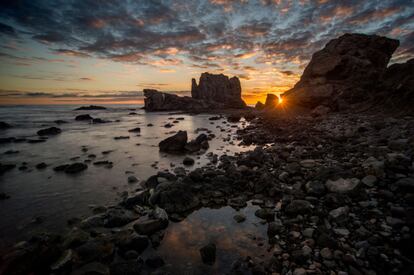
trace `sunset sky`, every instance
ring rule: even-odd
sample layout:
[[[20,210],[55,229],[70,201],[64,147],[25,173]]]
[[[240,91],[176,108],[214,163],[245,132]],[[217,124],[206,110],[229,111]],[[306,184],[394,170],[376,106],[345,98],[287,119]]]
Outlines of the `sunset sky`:
[[[71,0],[40,1],[36,0],[0,1],[0,104],[62,104],[67,103],[82,104],[135,103],[142,102],[142,89],[148,88],[188,95],[191,85],[191,78],[198,78],[202,72],[223,73],[230,76],[238,76],[241,80],[244,98],[250,105],[263,98],[266,93],[284,92],[296,83],[313,52],[322,48],[327,41],[347,32],[357,32],[383,35],[400,40],[401,44],[391,62],[401,62],[414,55],[414,5],[412,0],[388,1],[332,1],[328,0],[310,1],[306,0],[298,1],[269,0],[255,1],[241,0],[137,1],[107,0],[103,1]]]

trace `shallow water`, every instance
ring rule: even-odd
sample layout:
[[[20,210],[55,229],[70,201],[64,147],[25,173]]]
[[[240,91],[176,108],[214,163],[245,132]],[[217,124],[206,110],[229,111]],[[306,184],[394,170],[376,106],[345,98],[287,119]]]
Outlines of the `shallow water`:
[[[61,134],[51,137],[44,143],[30,144],[25,142],[19,143],[0,144],[0,160],[1,164],[12,163],[17,164],[16,168],[0,176],[0,191],[10,195],[10,199],[0,201],[0,248],[40,230],[59,230],[64,228],[69,218],[90,215],[92,205],[106,205],[120,201],[120,191],[134,190],[137,186],[126,183],[130,171],[139,179],[143,180],[159,171],[173,169],[182,165],[183,155],[179,156],[160,153],[158,149],[159,141],[172,135],[171,131],[187,130],[190,140],[198,135],[194,132],[198,128],[209,128],[216,136],[210,143],[210,147],[206,153],[228,154],[253,149],[249,147],[237,146],[238,141],[231,142],[222,140],[230,136],[234,140],[234,133],[238,129],[222,123],[226,120],[208,121],[209,114],[191,115],[160,113],[146,113],[138,107],[122,105],[108,106],[108,110],[80,111],[72,111],[76,106],[30,106],[0,107],[0,120],[11,124],[15,127],[0,132],[1,137],[23,137],[37,140],[36,132],[40,129],[53,126],[63,129]],[[84,162],[90,153],[98,156],[91,161],[108,160],[113,162],[113,169],[88,163],[88,169],[75,176],[53,171],[52,167],[73,162]],[[102,124],[91,124],[73,119],[77,114],[86,114],[106,120],[119,121]],[[197,155],[191,156],[196,159],[195,165],[185,169],[190,170],[208,163],[207,154],[202,154],[198,160]],[[182,121],[168,129],[163,127],[167,123],[172,122],[170,118],[185,117]],[[34,166],[42,161],[49,165],[45,170],[37,170]],[[18,169],[22,162],[27,162],[28,169],[22,172]],[[142,128],[139,135],[127,131],[136,127]],[[67,120],[67,124],[56,125],[53,121],[58,119]],[[117,136],[129,136],[129,139],[113,140]],[[225,126],[226,132],[221,132],[216,125]],[[20,151],[16,154],[3,154],[10,150]],[[138,115],[129,115],[131,107]],[[110,149],[111,153],[105,155],[101,153]],[[87,152],[82,152],[82,146],[87,147]],[[151,122],[154,127],[146,127]],[[39,223],[33,222],[37,216]],[[237,127],[242,127],[242,121]],[[79,158],[73,161],[70,158]]]
[[[267,241],[266,227],[254,213],[260,207],[248,204],[248,206],[238,211],[228,206],[217,209],[203,208],[192,213],[183,221],[176,223],[170,223],[166,231],[160,246],[157,250],[159,254],[166,262],[164,269],[174,274],[221,274],[226,273],[231,270],[232,263],[239,259],[247,256],[264,258],[269,255]],[[202,263],[199,249],[210,242],[216,243],[216,260],[213,266],[207,265]],[[234,215],[240,213],[246,215],[246,219],[243,223],[238,223],[233,219]]]

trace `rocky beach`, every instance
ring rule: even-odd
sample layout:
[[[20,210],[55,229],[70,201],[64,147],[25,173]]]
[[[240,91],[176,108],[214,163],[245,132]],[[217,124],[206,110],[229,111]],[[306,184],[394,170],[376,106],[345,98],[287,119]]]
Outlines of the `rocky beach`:
[[[390,58],[399,45],[399,41],[374,35],[346,34],[330,41],[322,50],[315,53],[298,83],[279,98],[270,94],[265,103],[258,103],[255,108],[247,107],[241,98],[242,91],[238,77],[203,73],[198,83],[192,79],[191,97],[181,97],[153,90],[145,90],[145,116],[157,111],[174,112],[153,124],[137,124],[132,110],[122,132],[115,131],[110,142],[126,142],[138,135],[146,137],[146,128],[163,127],[167,133],[150,145],[166,159],[164,165],[154,162],[157,171],[145,177],[134,172],[121,179],[130,186],[110,204],[95,207],[92,215],[70,220],[66,228],[56,231],[38,233],[4,250],[0,264],[1,274],[291,274],[295,275],[316,274],[358,275],[363,274],[412,274],[414,269],[413,238],[414,170],[413,59],[403,64],[388,65]],[[56,173],[83,175],[90,165],[118,166],[107,159],[96,161],[86,147],[80,148],[89,157],[52,165],[38,163],[35,169],[49,169]],[[36,132],[39,138],[3,137],[1,144],[35,143],[46,144],[56,136],[65,136],[64,119],[54,126],[48,125]],[[0,168],[2,180],[15,170],[34,169],[29,165],[2,162]],[[78,113],[74,121],[87,121],[89,128],[95,124],[112,125],[107,119]],[[88,106],[75,112],[106,112],[100,106]],[[203,128],[200,121],[185,129],[180,125],[199,116],[203,117]],[[6,120],[0,125],[6,134],[14,125]],[[2,203],[14,199],[6,193],[1,194]]]

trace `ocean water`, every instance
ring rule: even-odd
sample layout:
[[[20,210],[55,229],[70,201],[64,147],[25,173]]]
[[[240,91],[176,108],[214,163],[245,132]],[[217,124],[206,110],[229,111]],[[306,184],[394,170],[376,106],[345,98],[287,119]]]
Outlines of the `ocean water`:
[[[205,154],[191,155],[196,161],[195,166],[185,167],[188,171],[209,163],[206,153],[211,152],[220,155],[234,153],[253,149],[251,147],[238,145],[235,135],[237,129],[248,123],[243,121],[236,124],[228,124],[225,118],[210,122],[211,114],[203,114],[193,115],[173,113],[147,113],[138,106],[119,105],[107,106],[107,110],[73,111],[78,106],[64,105],[53,106],[0,106],[0,120],[12,124],[13,128],[6,130],[0,130],[0,136],[33,139],[39,139],[36,133],[39,129],[55,126],[63,129],[61,134],[49,137],[46,142],[33,144],[25,142],[0,144],[0,164],[17,164],[16,168],[0,176],[0,191],[5,193],[11,197],[0,201],[0,249],[43,230],[60,231],[66,227],[68,218],[83,217],[93,214],[91,210],[94,206],[105,206],[119,202],[121,192],[131,191],[137,188],[136,184],[128,184],[127,177],[134,174],[139,180],[144,180],[159,171],[170,170],[182,166],[182,161],[185,155],[173,155],[159,152],[158,143],[178,130],[187,130],[190,140],[197,136],[196,128],[207,128],[217,136],[209,142],[210,147]],[[97,156],[92,162],[106,160],[113,162],[111,169],[87,163],[88,169],[78,174],[70,175],[52,170],[55,166],[88,160],[91,153]],[[75,116],[81,114],[89,114],[93,117],[113,121],[105,124],[91,124],[87,122],[74,120]],[[164,128],[165,123],[171,123],[178,117],[185,118],[171,128]],[[45,169],[39,170],[34,167],[43,161],[49,166]],[[129,133],[128,130],[137,127],[141,127],[141,134]],[[54,120],[64,120],[70,123],[57,125]],[[118,136],[129,136],[129,139],[114,140]],[[21,165],[28,168],[20,171]],[[8,155],[8,151],[19,151]],[[103,155],[104,151],[111,151]]]

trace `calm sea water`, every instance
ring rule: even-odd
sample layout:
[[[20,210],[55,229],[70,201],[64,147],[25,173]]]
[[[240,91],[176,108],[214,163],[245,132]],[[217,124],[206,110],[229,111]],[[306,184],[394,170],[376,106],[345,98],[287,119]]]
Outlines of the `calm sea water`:
[[[253,148],[237,146],[238,142],[235,138],[236,127],[231,127],[222,119],[215,121],[208,120],[210,114],[190,115],[166,113],[146,113],[137,106],[120,105],[106,106],[108,110],[74,111],[77,106],[65,105],[61,106],[0,106],[0,120],[12,124],[13,128],[6,130],[0,130],[0,137],[19,137],[31,139],[37,138],[36,132],[40,129],[55,126],[63,129],[61,134],[50,138],[44,143],[30,144],[25,142],[17,143],[0,144],[0,163],[4,164],[8,163],[17,164],[16,168],[0,176],[0,191],[10,195],[10,199],[0,201],[0,248],[43,230],[60,230],[65,227],[69,218],[91,215],[91,207],[114,204],[120,201],[120,192],[135,190],[136,185],[128,184],[127,179],[133,173],[138,179],[143,180],[159,171],[166,170],[172,171],[176,167],[181,167],[184,156],[171,155],[159,152],[158,145],[159,141],[171,135],[172,131],[187,130],[190,139],[196,138],[196,128],[209,128],[216,136],[210,143],[209,151],[220,155],[249,150]],[[85,161],[91,153],[97,156],[93,161],[106,160],[113,162],[113,168],[109,169],[102,166],[95,166],[90,163],[87,170],[75,175],[70,175],[53,171],[53,167],[64,164]],[[114,121],[106,124],[93,124],[74,120],[75,116],[80,114],[89,114],[93,117]],[[207,164],[208,160],[206,154],[191,156],[197,160],[193,167],[184,167],[188,170]],[[184,117],[182,121],[168,129],[162,126],[178,117]],[[50,166],[43,170],[36,170],[35,165],[44,162]],[[140,135],[127,131],[136,127],[142,128]],[[68,120],[67,124],[55,125],[54,120]],[[129,139],[113,140],[118,136],[129,136]],[[18,169],[26,161],[27,169],[22,171]],[[4,154],[8,151],[19,151],[14,154]],[[103,151],[112,151],[108,154],[102,154]],[[236,126],[243,127],[243,121]],[[146,127],[151,123],[154,127]],[[129,114],[136,111],[136,115]]]

